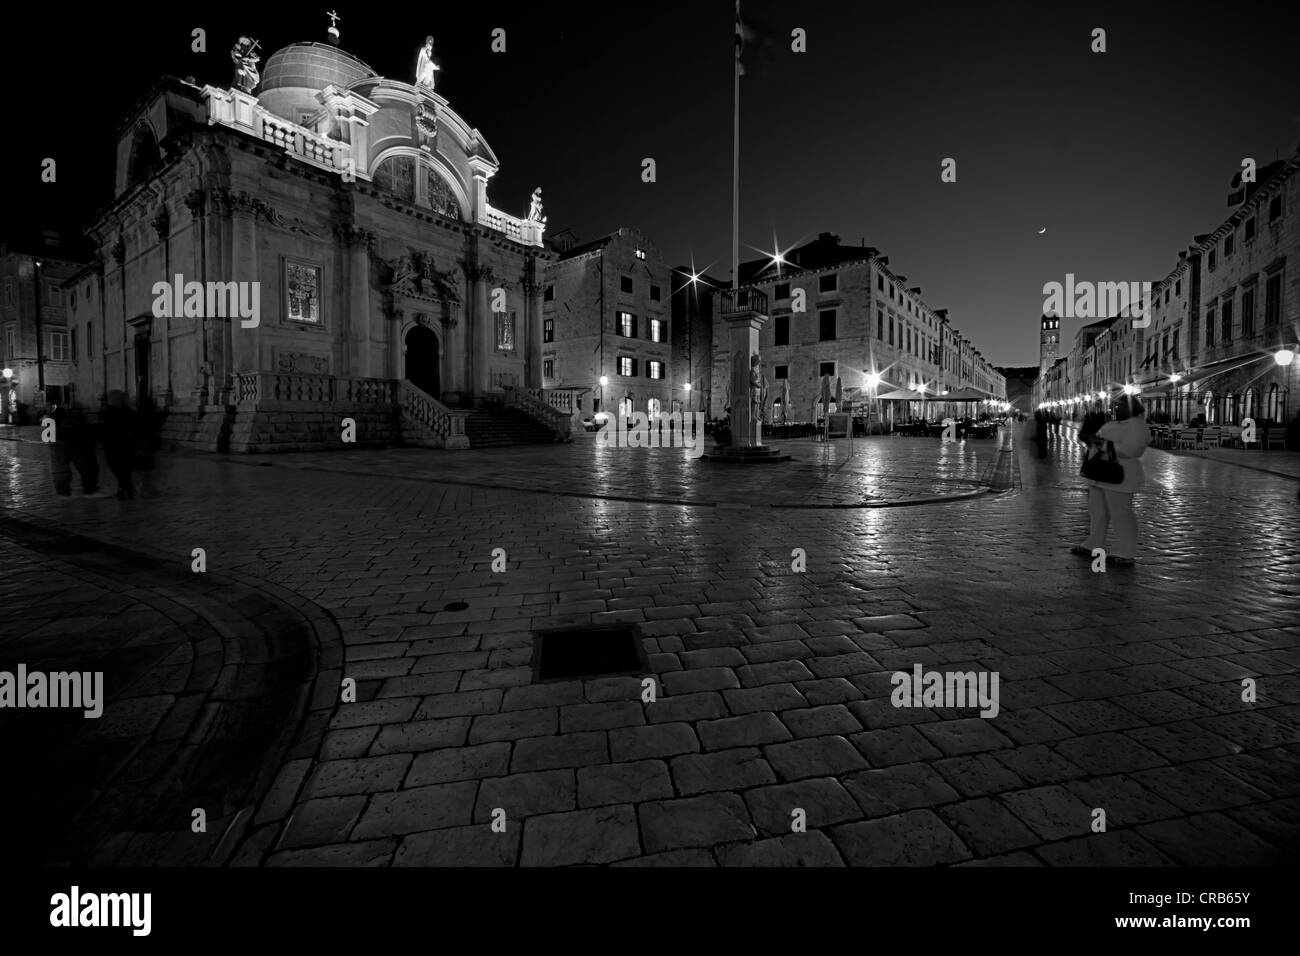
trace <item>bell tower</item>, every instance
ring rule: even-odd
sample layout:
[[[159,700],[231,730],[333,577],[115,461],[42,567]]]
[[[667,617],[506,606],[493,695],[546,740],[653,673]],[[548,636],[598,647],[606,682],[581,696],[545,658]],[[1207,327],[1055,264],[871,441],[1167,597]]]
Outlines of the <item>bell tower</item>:
[[[1040,331],[1040,374],[1046,373],[1052,366],[1058,357],[1060,332],[1059,327],[1059,318],[1053,315],[1044,315],[1041,320]]]

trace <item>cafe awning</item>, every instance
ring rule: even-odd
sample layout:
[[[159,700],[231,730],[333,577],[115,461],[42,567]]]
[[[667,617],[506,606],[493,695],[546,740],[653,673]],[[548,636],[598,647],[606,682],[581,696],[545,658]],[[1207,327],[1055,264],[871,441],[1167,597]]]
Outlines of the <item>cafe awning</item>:
[[[898,389],[893,391],[877,396],[879,400],[899,401],[913,401],[934,400],[934,397],[917,391],[911,390]]]
[[[953,390],[946,393],[935,396],[935,401],[961,402],[978,401],[982,401],[988,398],[989,396],[974,389],[967,388],[965,389]]]

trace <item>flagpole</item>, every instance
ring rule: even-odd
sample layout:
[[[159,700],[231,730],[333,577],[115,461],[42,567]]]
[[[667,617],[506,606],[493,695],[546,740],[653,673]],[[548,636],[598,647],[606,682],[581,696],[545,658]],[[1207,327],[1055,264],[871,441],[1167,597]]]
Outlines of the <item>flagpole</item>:
[[[739,144],[740,122],[739,104],[740,94],[741,44],[740,0],[736,0],[736,19],[737,37],[734,68],[733,150],[733,206],[732,229],[732,258],[733,290],[739,289]]]

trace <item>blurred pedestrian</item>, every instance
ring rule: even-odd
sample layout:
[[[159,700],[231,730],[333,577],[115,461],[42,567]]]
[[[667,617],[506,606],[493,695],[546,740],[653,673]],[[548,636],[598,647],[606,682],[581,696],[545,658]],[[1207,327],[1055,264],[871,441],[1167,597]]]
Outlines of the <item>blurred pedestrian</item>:
[[[107,464],[118,484],[117,497],[121,499],[132,499],[135,495],[135,490],[131,477],[138,428],[136,414],[128,405],[125,393],[119,390],[112,390],[107,393],[104,408],[101,414],[101,436]]]
[[[1087,479],[1090,532],[1083,542],[1072,549],[1075,553],[1090,557],[1094,549],[1106,549],[1108,528],[1113,525],[1115,536],[1113,551],[1107,551],[1106,563],[1120,566],[1133,565],[1137,546],[1138,530],[1133,507],[1133,497],[1142,487],[1144,476],[1141,459],[1151,440],[1143,405],[1136,396],[1122,394],[1113,401],[1111,410],[1115,419],[1100,426],[1093,440],[1093,454],[1106,454],[1108,444],[1112,447],[1123,472],[1121,482],[1111,483]]]
[[[56,493],[62,496],[70,496],[72,475],[70,466],[71,454],[71,429],[67,422],[67,414],[65,409],[57,404],[52,404],[41,420],[42,440],[46,438],[48,429],[52,429],[53,433],[47,443],[50,449],[51,474]]]

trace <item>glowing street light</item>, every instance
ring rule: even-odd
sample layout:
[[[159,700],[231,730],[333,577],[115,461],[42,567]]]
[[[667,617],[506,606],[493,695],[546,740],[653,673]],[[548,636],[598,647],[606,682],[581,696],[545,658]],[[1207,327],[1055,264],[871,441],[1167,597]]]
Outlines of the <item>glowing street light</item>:
[[[1137,387],[1131,384],[1126,384],[1123,389],[1124,393],[1130,395],[1136,395],[1139,391]]]
[[[688,382],[684,384],[684,391],[688,393],[692,390],[692,384]]]
[[[1175,372],[1170,375],[1170,380],[1171,384],[1175,384],[1179,382],[1182,378],[1181,374]]]
[[[1284,348],[1276,352],[1273,357],[1276,364],[1283,367],[1291,365],[1295,358],[1295,354],[1290,348]]]

